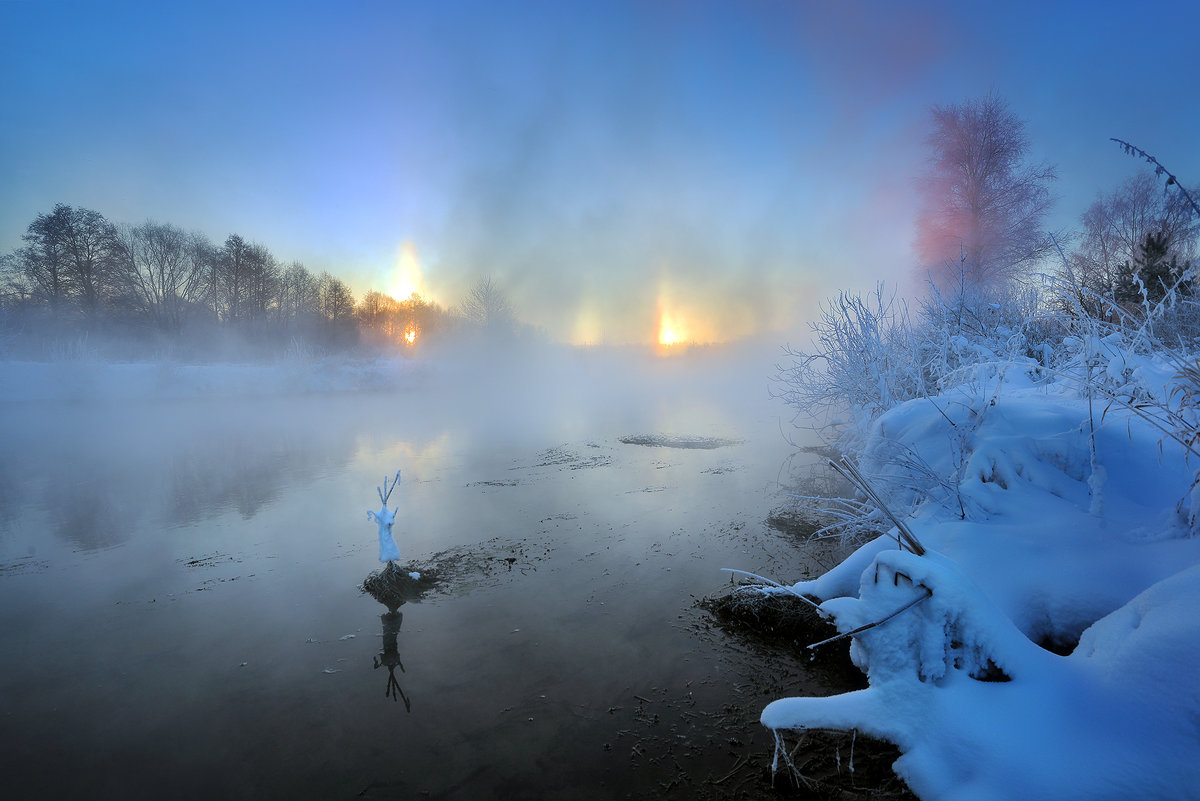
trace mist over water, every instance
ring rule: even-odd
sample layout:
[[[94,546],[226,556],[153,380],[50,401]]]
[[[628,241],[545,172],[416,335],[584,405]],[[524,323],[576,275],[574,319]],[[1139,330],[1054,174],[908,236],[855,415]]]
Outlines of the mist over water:
[[[662,769],[632,756],[617,732],[633,728],[634,696],[723,707],[738,675],[725,644],[696,635],[691,599],[723,585],[722,566],[769,572],[804,559],[762,523],[789,487],[784,462],[793,451],[779,431],[787,411],[767,396],[770,354],[750,348],[697,351],[667,360],[647,353],[568,349],[396,366],[383,390],[236,396],[222,390],[222,366],[211,365],[207,396],[183,400],[169,386],[135,399],[111,365],[90,365],[95,398],[46,401],[7,399],[0,430],[0,648],[13,657],[0,682],[3,769],[24,796],[85,791],[121,797],[409,797],[426,789],[435,797],[510,798],[514,787],[606,797],[663,779]],[[450,551],[471,556],[445,593],[402,606],[400,625],[357,587],[379,564],[368,509],[379,508],[374,488],[398,468],[404,477],[388,504],[398,508],[396,538],[407,565]],[[629,435],[710,437],[737,443],[707,450],[624,444]],[[404,668],[394,671],[411,709],[384,696],[387,673],[372,667],[391,637]],[[745,747],[767,750],[748,725]],[[722,747],[696,735],[698,752]]]

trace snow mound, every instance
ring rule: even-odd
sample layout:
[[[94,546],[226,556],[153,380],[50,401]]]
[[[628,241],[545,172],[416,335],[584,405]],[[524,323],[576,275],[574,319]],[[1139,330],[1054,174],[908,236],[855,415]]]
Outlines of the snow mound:
[[[778,732],[806,728],[854,729],[894,742],[903,753],[894,768],[923,800],[1197,798],[1200,774],[1200,538],[1190,524],[1194,465],[1150,423],[1117,404],[1091,406],[1076,385],[1039,383],[1020,371],[981,377],[941,396],[911,400],[879,415],[859,437],[860,470],[928,550],[924,557],[897,550],[895,531],[866,543],[830,572],[790,589],[817,597],[843,633],[853,632],[850,657],[868,675],[868,689],[829,698],[784,698],[763,711],[762,723]],[[1146,382],[1170,381],[1164,371],[1130,361],[1108,364],[1104,380],[1138,383],[1129,394],[1170,398],[1170,386],[1146,389]],[[1037,643],[1071,646],[1069,657],[1050,652]]]
[[[1200,665],[1200,565],[1157,583],[1088,629],[1073,654],[1064,658],[1041,649],[1025,637],[955,563],[932,551],[921,557],[894,550],[879,553],[863,576],[860,597],[825,602],[846,630],[878,620],[929,591],[926,599],[887,622],[856,635],[851,654],[869,674],[869,689],[830,698],[788,698],[771,703],[762,713],[761,722],[772,729],[833,728],[854,729],[895,742],[903,752],[894,769],[921,798],[990,801],[1005,799],[1107,798],[1193,799],[1200,780]]]

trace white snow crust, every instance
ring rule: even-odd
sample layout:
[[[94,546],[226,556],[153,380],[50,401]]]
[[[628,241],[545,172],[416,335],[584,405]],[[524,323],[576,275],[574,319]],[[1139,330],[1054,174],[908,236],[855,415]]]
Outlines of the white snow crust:
[[[891,741],[902,750],[894,769],[925,801],[998,801],[1002,799],[1200,799],[1200,538],[1192,534],[1189,493],[1195,469],[1178,446],[1126,408],[1086,398],[1076,383],[1038,383],[1034,374],[979,374],[950,393],[905,402],[878,417],[865,434],[862,467],[928,550],[924,557],[898,550],[894,531],[862,546],[832,571],[791,589],[817,597],[844,633],[881,619],[920,597],[912,608],[852,638],[851,658],[868,675],[869,689],[827,698],[784,698],[767,706],[760,719],[769,729],[851,728]],[[1147,359],[1105,368],[1164,398],[1170,397],[1170,371]],[[1079,642],[1070,656],[1058,656],[1037,642]]]

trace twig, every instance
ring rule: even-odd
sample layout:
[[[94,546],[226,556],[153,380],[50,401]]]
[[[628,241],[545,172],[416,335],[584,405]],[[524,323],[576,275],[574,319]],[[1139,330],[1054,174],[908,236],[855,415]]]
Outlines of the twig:
[[[382,488],[377,486],[377,492],[383,505],[386,506],[391,493],[400,482],[401,478],[401,471],[397,470],[393,481],[389,487],[389,478],[385,475]]]
[[[719,784],[730,778],[735,774],[745,765],[748,760],[748,757],[742,757],[735,765],[731,771],[721,778],[711,783],[715,785]]]
[[[1175,185],[1188,202],[1195,213],[1200,217],[1200,208],[1175,175],[1169,171],[1152,155],[1126,141],[1116,138],[1110,138],[1110,141],[1114,141],[1122,147],[1127,155],[1133,155],[1142,158],[1155,167],[1156,175],[1166,175],[1168,179],[1167,186]]]
[[[932,591],[925,587],[925,593],[881,619],[849,631],[807,646],[809,650],[847,638],[852,637],[860,633],[881,625],[889,621],[905,611],[932,596]]]

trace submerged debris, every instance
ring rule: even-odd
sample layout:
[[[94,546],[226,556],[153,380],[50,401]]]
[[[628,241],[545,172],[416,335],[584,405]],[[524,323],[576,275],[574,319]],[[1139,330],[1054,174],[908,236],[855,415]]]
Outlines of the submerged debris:
[[[827,523],[821,519],[812,511],[805,509],[779,508],[769,514],[765,522],[769,528],[794,538],[800,541],[808,541]]]
[[[685,449],[713,449],[742,444],[745,440],[712,437],[657,434],[625,435],[619,438],[620,443],[656,447],[665,447]]]
[[[763,592],[758,585],[739,585],[726,594],[700,599],[696,605],[712,614],[723,628],[732,633],[754,635],[777,642],[799,641],[802,645],[834,635],[838,632],[830,623],[819,616],[812,606],[797,597],[785,593]]]
[[[777,748],[780,764],[772,785],[780,795],[793,796],[787,790],[795,791],[800,798],[825,799],[832,801],[916,801],[916,797],[893,771],[892,765],[902,752],[893,744],[851,731],[811,729],[803,731],[780,733]]]

